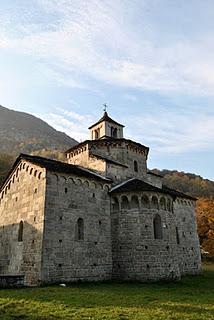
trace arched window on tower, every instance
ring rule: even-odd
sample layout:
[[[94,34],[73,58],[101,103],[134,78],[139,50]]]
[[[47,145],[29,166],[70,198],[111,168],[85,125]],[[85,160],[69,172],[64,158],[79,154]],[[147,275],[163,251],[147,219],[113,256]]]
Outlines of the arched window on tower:
[[[154,236],[155,239],[162,239],[163,235],[162,234],[162,228],[161,219],[160,215],[157,214],[157,216],[156,214],[153,220],[153,224]]]
[[[76,239],[79,240],[84,240],[84,220],[81,218],[80,217],[77,221],[76,230]]]
[[[99,128],[94,131],[95,135],[95,139],[99,139],[100,135],[100,129]]]
[[[22,242],[23,240],[23,221],[20,221],[19,225],[18,234],[18,242]]]
[[[138,164],[136,160],[134,162],[134,171],[137,172],[138,172]]]
[[[113,137],[116,138],[117,138],[118,134],[117,133],[117,128],[114,128],[113,133]]]
[[[111,127],[111,137],[116,138],[118,137],[118,129],[113,127]]]

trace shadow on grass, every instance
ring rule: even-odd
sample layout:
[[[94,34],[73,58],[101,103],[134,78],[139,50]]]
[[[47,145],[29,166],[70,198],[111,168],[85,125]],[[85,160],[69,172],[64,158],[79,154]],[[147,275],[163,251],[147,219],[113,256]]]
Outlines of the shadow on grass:
[[[151,284],[123,283],[91,283],[75,284],[65,287],[54,286],[35,288],[16,289],[0,290],[0,318],[5,320],[10,319],[31,319],[35,320],[40,319],[124,319],[184,319],[213,319],[212,314],[214,310],[213,306],[214,296],[213,290],[214,286],[214,271],[206,271],[203,275],[195,277],[185,277],[181,282],[173,283],[155,283]],[[176,313],[177,316],[173,318]]]

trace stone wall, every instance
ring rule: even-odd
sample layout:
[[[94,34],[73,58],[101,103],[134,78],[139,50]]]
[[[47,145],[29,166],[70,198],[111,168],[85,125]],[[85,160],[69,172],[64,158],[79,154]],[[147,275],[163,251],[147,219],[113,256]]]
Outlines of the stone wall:
[[[47,179],[46,202],[45,206],[46,210],[43,252],[43,271],[42,276],[43,282],[49,282],[86,281],[94,281],[111,279],[112,265],[111,242],[110,205],[110,199],[108,195],[108,186],[99,181],[86,180],[85,178],[52,173],[48,172]],[[78,219],[82,219],[84,225],[83,238],[78,237]]]
[[[199,272],[200,268],[199,248],[196,227],[193,217],[194,208],[188,209],[184,208],[182,213],[186,216],[185,225],[182,225],[183,218],[178,210],[174,207],[171,196],[152,193],[130,193],[126,194],[118,194],[112,198],[112,212],[111,216],[112,220],[113,279],[147,281],[154,281],[162,279],[179,279],[181,275],[187,272],[193,274]],[[161,231],[162,235],[155,235],[154,224],[154,219],[158,215],[161,220]],[[183,239],[178,243],[176,226],[181,233],[185,232],[186,236],[185,240]],[[189,237],[188,232],[191,233],[192,240]],[[124,196],[129,200],[124,202]],[[158,200],[153,202],[154,197]]]
[[[198,274],[201,270],[201,260],[200,247],[199,240],[197,232],[196,215],[195,210],[195,202],[187,199],[177,198],[174,204],[174,214],[175,216],[178,235],[178,242],[179,242],[178,246],[179,266],[182,275],[187,274]]]
[[[68,163],[73,164],[80,165],[86,168],[93,170],[102,175],[112,178],[116,182],[135,177],[141,179],[145,179],[147,172],[147,153],[146,149],[138,147],[131,143],[127,141],[109,141],[105,140],[100,140],[98,144],[93,144],[90,148],[88,145],[82,146],[76,150],[67,155]],[[97,158],[96,159],[96,155],[109,159],[120,163],[121,165],[112,164],[107,159],[107,161]],[[158,183],[155,181],[156,185]]]
[[[89,153],[94,153],[100,155],[104,157],[106,156],[111,159],[120,163],[128,167],[124,171],[124,167],[120,166],[117,167],[117,173],[119,177],[123,174],[123,180],[128,179],[133,177],[140,178],[144,178],[147,171],[147,163],[146,165],[147,156],[146,151],[143,150],[143,148],[138,148],[128,142],[118,140],[110,143],[103,140],[96,146],[95,144]],[[111,172],[111,167],[108,167],[109,170],[106,170],[106,176],[115,176],[115,172]],[[134,165],[134,161],[138,162],[137,163],[137,171],[135,171]]]
[[[0,196],[0,274],[13,275],[25,274],[25,285],[31,285],[40,284],[41,275],[41,263],[42,241],[44,214],[45,182],[45,170],[30,163],[21,161],[14,170],[5,184]]]

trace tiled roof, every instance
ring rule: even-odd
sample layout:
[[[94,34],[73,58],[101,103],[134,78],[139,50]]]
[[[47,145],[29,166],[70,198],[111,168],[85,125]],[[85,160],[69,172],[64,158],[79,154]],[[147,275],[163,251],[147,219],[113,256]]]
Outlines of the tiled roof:
[[[90,156],[105,160],[107,162],[120,166],[128,168],[128,166],[121,163],[112,159],[111,158],[96,154],[91,153]]]
[[[107,121],[114,124],[124,127],[122,124],[120,124],[114,120],[109,117],[107,112],[105,110],[103,117],[98,120],[95,124],[91,125],[88,129],[90,129],[102,122],[105,121]]]
[[[149,170],[148,169],[147,174],[148,174],[152,175],[163,178],[163,176],[155,173]]]
[[[185,198],[193,200],[197,200],[195,198],[185,194],[169,188],[165,186],[162,186],[162,188],[159,188],[145,182],[141,180],[133,178],[134,179],[131,179],[118,185],[119,186],[114,186],[110,191],[110,193],[132,192],[141,191],[146,191],[162,193],[171,195],[174,199],[177,197]]]
[[[111,182],[111,180],[102,176],[82,167],[50,159],[42,157],[29,155],[25,154],[20,154],[13,165],[7,177],[3,183],[0,188],[1,191],[1,189],[16,166],[19,162],[21,160],[25,160],[31,162],[31,163],[47,169],[51,171],[62,173],[73,174],[81,177],[92,178],[97,180],[101,180],[107,182]]]

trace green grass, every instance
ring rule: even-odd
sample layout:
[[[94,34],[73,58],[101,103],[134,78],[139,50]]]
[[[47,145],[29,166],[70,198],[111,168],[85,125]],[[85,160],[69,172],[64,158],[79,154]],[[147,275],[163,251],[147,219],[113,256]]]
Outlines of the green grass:
[[[123,283],[77,284],[65,287],[53,286],[36,288],[14,289],[0,289],[0,319],[33,319],[31,320],[40,319],[46,320],[51,319],[115,319],[128,320],[126,319],[146,320],[150,319],[165,320],[180,319],[209,320],[214,319],[214,265],[207,264],[202,275],[194,277],[185,277],[181,282],[173,283],[139,284],[133,283],[125,284]]]

